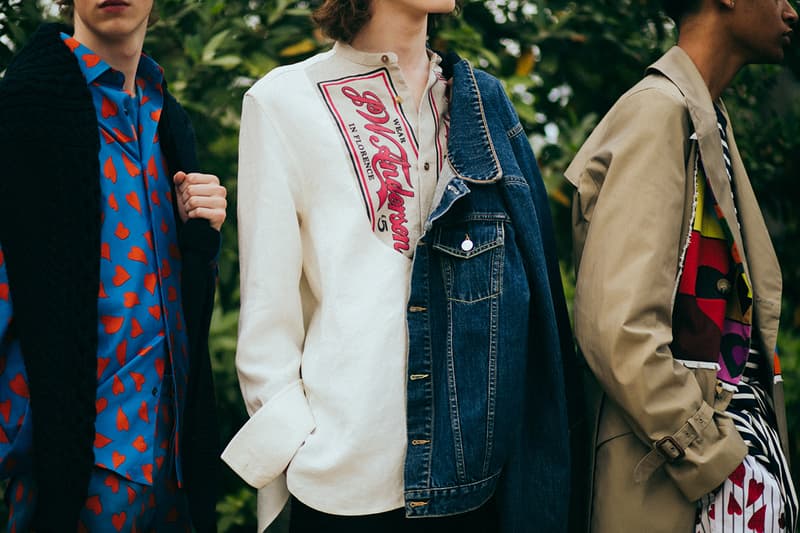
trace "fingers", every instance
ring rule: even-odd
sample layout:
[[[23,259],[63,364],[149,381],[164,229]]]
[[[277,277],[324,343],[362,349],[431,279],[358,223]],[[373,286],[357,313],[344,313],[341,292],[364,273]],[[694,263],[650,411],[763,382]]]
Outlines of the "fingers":
[[[200,218],[207,219],[212,227],[219,230],[226,217],[227,197],[227,190],[221,185],[217,176],[209,174],[177,172],[174,177],[176,187],[179,212],[187,218]]]
[[[198,207],[188,212],[188,218],[193,218],[206,219],[213,228],[219,231],[225,219],[226,213],[224,208],[216,208]]]
[[[175,174],[174,179],[174,183],[178,186],[184,182],[188,175],[184,172],[180,171]]]
[[[217,176],[211,174],[197,173],[187,173],[180,171],[175,174],[174,178],[176,185],[180,185],[178,181],[180,179],[181,184],[220,184],[219,180]]]
[[[226,198],[227,192],[225,188],[219,185],[207,184],[202,184],[198,185],[185,185],[178,188],[179,200],[185,203],[192,197],[215,197]]]

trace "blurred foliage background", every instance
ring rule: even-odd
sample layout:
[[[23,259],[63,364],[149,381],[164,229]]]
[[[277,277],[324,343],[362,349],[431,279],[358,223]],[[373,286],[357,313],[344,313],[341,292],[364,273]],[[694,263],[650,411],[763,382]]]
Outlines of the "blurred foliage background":
[[[536,151],[552,201],[568,299],[573,287],[569,214],[571,190],[561,174],[590,131],[618,97],[641,77],[643,70],[675,41],[674,28],[653,0],[593,0],[587,3],[562,0],[466,0],[460,14],[440,20],[432,31],[431,46],[438,50],[454,50],[502,80],[514,103]],[[239,294],[235,214],[237,138],[242,95],[249,86],[275,66],[299,61],[329,46],[309,21],[309,13],[317,3],[299,0],[155,0],[161,18],[151,28],[144,48],[165,67],[171,90],[189,111],[196,127],[202,163],[206,169],[222,177],[232,200],[224,234],[218,295],[210,339],[224,440],[230,438],[246,418],[234,370]],[[780,347],[786,384],[795,479],[800,479],[800,304],[800,220],[798,185],[800,162],[800,91],[796,80],[800,70],[800,53],[795,46],[789,53],[784,67],[762,66],[745,68],[725,96],[743,155],[766,216],[783,269],[785,298]],[[52,0],[0,0],[0,74],[41,21],[59,18]],[[218,506],[221,532],[252,531],[255,527],[255,493],[226,469]],[[270,531],[284,531],[285,521],[279,521]]]

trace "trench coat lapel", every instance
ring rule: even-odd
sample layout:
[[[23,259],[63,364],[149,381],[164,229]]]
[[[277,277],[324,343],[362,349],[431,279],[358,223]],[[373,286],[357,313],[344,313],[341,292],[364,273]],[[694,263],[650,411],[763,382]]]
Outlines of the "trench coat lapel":
[[[748,264],[751,274],[750,281],[753,287],[756,325],[760,330],[764,353],[769,355],[777,344],[777,335],[781,308],[782,278],[780,266],[765,222],[737,147],[734,135],[729,123],[727,134],[731,153],[734,185],[737,193],[737,205],[747,248],[746,252],[750,260]],[[773,362],[771,357],[765,357],[771,367]],[[727,119],[727,113],[723,107],[723,111]]]
[[[703,168],[716,201],[733,236],[736,247],[740,254],[746,276],[751,279],[748,263],[734,203],[731,186],[724,163],[722,143],[718,130],[716,113],[707,86],[689,56],[676,45],[649,68],[647,72],[656,71],[670,79],[684,95],[694,128]],[[735,149],[731,147],[731,152],[735,159],[740,159]],[[746,181],[746,174],[739,177]]]

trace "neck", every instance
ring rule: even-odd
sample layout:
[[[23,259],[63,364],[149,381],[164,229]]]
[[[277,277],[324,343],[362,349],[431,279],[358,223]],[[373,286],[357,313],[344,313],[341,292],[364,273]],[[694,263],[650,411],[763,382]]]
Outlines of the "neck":
[[[146,24],[132,35],[114,40],[103,38],[88,30],[76,20],[74,38],[88,47],[110,66],[124,75],[125,79],[123,89],[132,95],[135,91],[135,77],[143,47],[146,30]]]
[[[412,91],[418,104],[427,83],[429,71],[429,59],[426,46],[428,13],[416,11],[411,12],[406,8],[399,7],[391,0],[385,1],[373,0],[373,10],[370,19],[350,44],[356,49],[372,53],[391,51],[397,55],[399,66],[404,78]]]
[[[705,82],[713,101],[717,100],[746,62],[743,54],[737,52],[735,47],[720,29],[722,25],[717,21],[692,19],[684,23],[681,27],[678,44],[692,60]]]

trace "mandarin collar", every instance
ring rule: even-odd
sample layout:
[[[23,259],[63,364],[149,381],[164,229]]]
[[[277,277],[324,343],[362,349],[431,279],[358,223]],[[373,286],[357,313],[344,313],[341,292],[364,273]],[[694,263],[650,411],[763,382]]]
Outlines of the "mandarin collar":
[[[390,66],[399,67],[397,54],[391,51],[379,52],[367,52],[355,49],[350,45],[341,41],[337,41],[333,46],[333,50],[335,54],[353,63],[369,67]],[[441,72],[441,64],[442,58],[436,53],[430,49],[427,49],[431,68]]]

